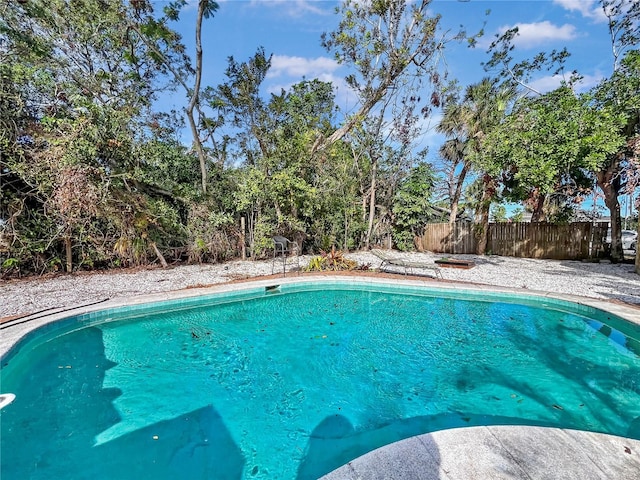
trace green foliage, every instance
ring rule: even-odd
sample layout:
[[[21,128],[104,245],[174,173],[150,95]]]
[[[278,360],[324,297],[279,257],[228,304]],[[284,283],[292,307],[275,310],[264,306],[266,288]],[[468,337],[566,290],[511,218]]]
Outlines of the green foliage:
[[[394,229],[393,234],[394,242],[400,250],[411,250],[414,245],[414,237],[421,234],[426,224],[433,215],[431,200],[431,196],[435,181],[435,175],[432,165],[425,163],[420,163],[411,169],[406,179],[401,182],[393,200]]]
[[[238,237],[237,227],[232,216],[226,212],[216,211],[214,205],[210,203],[192,203],[186,227],[187,235],[187,247],[189,260],[200,263],[224,261],[236,255],[237,245],[234,240]]]
[[[323,256],[317,256],[311,258],[305,270],[310,272],[315,271],[324,271],[325,269],[325,261]]]
[[[19,260],[15,258],[8,258],[3,261],[1,269],[6,270],[10,270],[18,267],[20,264]]]
[[[493,222],[500,223],[508,221],[507,216],[506,207],[503,205],[494,205],[491,210],[491,218]]]
[[[430,198],[435,182],[435,174],[432,165],[427,163],[421,163],[411,169],[405,180],[401,182],[394,198],[393,211],[395,218],[395,224],[399,227],[409,228],[417,233],[427,222],[431,214],[430,209],[431,203]]]
[[[484,148],[478,161],[482,163],[496,175],[505,172],[505,196],[512,201],[524,201],[535,195],[549,195],[562,196],[564,204],[572,204],[574,199],[580,199],[592,183],[583,175],[583,171],[598,171],[608,160],[609,156],[618,151],[624,143],[624,138],[618,134],[624,121],[622,117],[605,108],[595,109],[590,95],[575,96],[570,89],[564,87],[538,97],[522,100],[505,120],[488,134],[484,142]]]
[[[517,208],[512,212],[511,221],[516,222],[522,222],[524,218],[524,210],[521,208]]]
[[[593,176],[609,170],[608,183],[619,190],[636,182],[640,55],[631,47],[638,11],[622,11],[630,4],[615,0],[612,17],[619,29],[616,72],[589,95],[573,95],[569,88],[522,100],[510,111],[513,91],[487,79],[469,87],[458,103],[436,70],[445,39],[435,37],[440,18],[428,15],[428,2],[343,2],[339,27],[323,38],[323,43],[350,72],[346,80],[358,95],[358,110],[338,128],[333,85],[315,79],[305,80],[273,95],[262,91],[272,58],[262,47],[243,63],[230,57],[223,85],[199,87],[198,62],[189,58],[179,33],[171,28],[190,3],[185,0],[166,1],[161,13],[151,0],[4,2],[0,22],[0,165],[3,275],[38,274],[62,269],[69,261],[76,270],[157,263],[156,249],[170,261],[216,262],[238,256],[245,233],[253,258],[264,258],[272,253],[272,237],[276,232],[299,241],[306,251],[324,251],[310,263],[312,269],[354,268],[334,246],[349,250],[392,236],[399,249],[413,249],[413,238],[435,214],[430,203],[435,181],[433,170],[411,146],[418,133],[419,118],[447,100],[442,130],[450,140],[445,151],[462,188],[467,171],[477,175],[476,194],[469,192],[467,206],[487,213],[494,198],[530,199],[547,195],[548,218],[563,219],[570,210],[559,198],[580,199]],[[152,112],[155,96],[179,85],[189,98],[195,149],[181,144],[183,121],[173,112]],[[548,60],[564,63],[566,52],[554,52],[517,67],[533,71]],[[217,11],[218,2],[198,0],[198,19],[209,18]],[[511,62],[507,47],[497,59],[503,67]],[[240,217],[246,220],[247,232],[239,231]],[[507,46],[510,32],[494,48]],[[420,102],[428,89],[429,103]]]
[[[273,252],[273,240],[272,242],[273,232],[277,229],[274,221],[268,216],[260,216],[255,221],[255,222],[252,234],[252,249],[251,254],[254,259],[263,258]]]

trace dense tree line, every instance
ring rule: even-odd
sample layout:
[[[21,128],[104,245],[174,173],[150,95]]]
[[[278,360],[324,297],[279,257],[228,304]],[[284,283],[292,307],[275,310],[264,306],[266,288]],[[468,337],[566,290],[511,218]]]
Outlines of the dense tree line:
[[[413,215],[412,199],[427,205],[433,172],[411,149],[421,105],[414,93],[419,88],[441,89],[436,74],[439,51],[446,39],[436,37],[439,17],[428,15],[429,2],[346,2],[340,7],[341,25],[322,39],[326,47],[354,71],[348,82],[358,92],[360,108],[339,125],[332,84],[307,79],[278,94],[266,95],[262,86],[272,60],[262,47],[251,58],[240,61],[229,57],[224,84],[208,86],[202,76],[201,24],[212,20],[218,7],[215,1],[199,0],[195,29],[196,50],[191,56],[173,27],[187,1],[177,0],[156,12],[152,1],[61,0],[4,2],[0,8],[0,109],[2,125],[0,136],[0,202],[2,270],[5,274],[139,265],[159,261],[216,261],[241,255],[244,240],[252,257],[259,257],[269,250],[271,236],[277,233],[296,238],[308,252],[332,247],[357,248],[391,235],[406,247],[427,217],[422,210]],[[188,104],[183,112],[154,112],[154,99],[171,89],[184,92]],[[179,136],[187,123],[193,143],[186,147]],[[240,230],[241,218],[245,220],[246,234]],[[365,28],[373,18],[375,28]]]
[[[254,259],[268,254],[274,233],[296,239],[306,251],[365,248],[390,239],[397,248],[413,249],[413,240],[431,219],[455,221],[463,210],[475,212],[479,235],[485,235],[491,206],[503,199],[525,202],[536,220],[561,220],[597,180],[613,213],[618,194],[637,185],[640,57],[637,50],[638,2],[601,0],[610,20],[615,57],[613,75],[587,94],[575,94],[573,75],[557,91],[526,96],[527,74],[549,64],[561,69],[569,54],[555,51],[515,65],[510,57],[515,30],[494,41],[487,69],[493,76],[465,89],[457,89],[438,64],[448,41],[475,40],[461,31],[447,38],[439,29],[440,17],[429,12],[431,0],[362,2],[348,0],[340,4],[338,28],[322,36],[322,45],[351,71],[345,79],[359,100],[354,115],[343,116],[335,102],[333,85],[315,79],[305,80],[277,94],[265,94],[263,84],[271,65],[271,56],[259,46],[249,59],[228,58],[224,82],[210,86],[202,75],[202,23],[213,22],[219,5],[211,0],[199,0],[194,28],[195,52],[189,52],[174,28],[187,1],[170,1],[160,12],[150,0],[31,0],[27,2],[3,2],[0,8],[0,251],[2,275],[187,261],[218,261],[239,256],[245,247]],[[440,177],[415,147],[421,119],[442,107],[444,114],[439,130],[448,137],[440,153],[448,170]],[[185,94],[185,111],[154,111],[154,100],[169,90]],[[188,127],[192,144],[185,144],[181,133]],[[447,183],[447,191],[436,200],[439,187]]]

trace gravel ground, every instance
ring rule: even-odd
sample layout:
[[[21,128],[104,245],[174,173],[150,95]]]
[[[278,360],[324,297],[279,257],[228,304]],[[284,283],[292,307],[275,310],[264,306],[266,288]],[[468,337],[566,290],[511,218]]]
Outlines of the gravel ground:
[[[211,285],[239,279],[272,274],[272,261],[234,261],[222,264],[190,265],[164,269],[157,268],[138,270],[127,270],[104,273],[85,273],[39,278],[0,281],[0,318],[34,313],[48,308],[69,307],[112,298],[125,297]],[[441,272],[445,280],[469,282],[577,295],[589,297],[620,300],[632,304],[640,305],[640,275],[635,274],[632,264],[587,263],[576,261],[563,261],[524,259],[494,256],[450,255],[454,258],[473,260],[477,266],[467,270],[442,268]],[[371,268],[379,268],[380,260],[369,252],[359,252],[347,255],[361,264],[369,264]],[[400,257],[409,260],[430,262],[443,256],[427,253],[396,253]],[[304,266],[310,257],[302,256],[299,265]],[[430,270],[421,271],[417,269],[413,272],[429,274]],[[393,267],[399,274],[405,271],[401,268]]]

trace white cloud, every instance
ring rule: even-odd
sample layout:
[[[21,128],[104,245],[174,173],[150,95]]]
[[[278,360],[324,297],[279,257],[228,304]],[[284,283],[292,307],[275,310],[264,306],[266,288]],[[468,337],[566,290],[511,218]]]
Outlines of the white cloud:
[[[569,11],[576,11],[584,17],[597,21],[606,21],[606,17],[598,1],[594,0],[553,0],[554,3]]]
[[[559,87],[563,80],[567,81],[569,77],[559,74],[557,75],[541,77],[529,83],[530,87],[539,92],[544,93],[551,91]],[[604,77],[601,73],[597,72],[595,75],[583,75],[582,79],[574,85],[574,89],[578,92],[583,92],[587,91],[599,83]]]
[[[257,5],[278,8],[288,16],[297,17],[307,14],[327,15],[333,12],[333,10],[327,10],[320,7],[320,5],[326,5],[327,3],[321,0],[251,0],[251,5]]]
[[[518,31],[519,35],[514,39],[514,44],[520,47],[529,48],[539,45],[548,43],[559,40],[572,40],[577,37],[575,25],[566,24],[559,26],[555,25],[548,21],[533,23],[523,23],[510,26],[504,26],[500,28],[500,34],[511,28],[518,27]]]
[[[271,67],[268,73],[268,78],[274,78],[284,76],[314,78],[318,78],[322,80],[321,76],[330,76],[340,66],[336,61],[328,57],[307,58],[295,56],[273,55],[271,62]]]
[[[595,75],[583,75],[582,81],[578,82],[577,89],[580,92],[589,90],[594,87],[606,77],[598,71]]]
[[[560,86],[562,82],[566,78],[561,75],[554,75],[552,76],[547,76],[541,77],[533,81],[528,84],[532,89],[541,93],[545,93],[554,90]]]

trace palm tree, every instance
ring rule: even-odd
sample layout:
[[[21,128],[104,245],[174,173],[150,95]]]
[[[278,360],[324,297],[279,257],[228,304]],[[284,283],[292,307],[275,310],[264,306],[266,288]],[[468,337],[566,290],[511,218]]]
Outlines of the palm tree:
[[[441,147],[439,151],[440,156],[445,160],[447,164],[446,170],[449,204],[449,224],[453,225],[457,218],[459,202],[461,197],[463,185],[470,166],[468,161],[465,161],[464,148],[466,143],[459,137],[455,137],[447,140]]]
[[[442,157],[450,162],[454,169],[461,165],[453,195],[450,199],[453,214],[454,204],[456,213],[463,182],[469,170],[473,168],[483,180],[483,194],[477,214],[477,221],[481,226],[478,253],[483,255],[486,250],[490,207],[497,189],[495,178],[487,172],[490,161],[482,156],[482,143],[488,132],[502,121],[510,103],[515,97],[515,90],[510,87],[500,87],[492,79],[484,78],[478,83],[468,86],[461,101],[452,103],[445,107],[443,118],[437,128],[439,132],[444,133],[449,139],[440,150]]]

